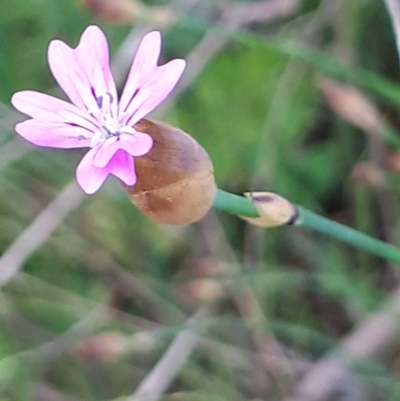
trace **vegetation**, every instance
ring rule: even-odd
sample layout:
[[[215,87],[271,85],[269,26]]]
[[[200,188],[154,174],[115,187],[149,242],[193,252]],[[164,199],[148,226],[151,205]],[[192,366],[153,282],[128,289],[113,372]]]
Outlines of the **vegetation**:
[[[0,271],[0,400],[83,401],[138,399],[150,388],[155,395],[151,400],[398,400],[400,396],[398,327],[400,267],[320,234],[294,227],[259,229],[230,214],[212,211],[198,223],[183,227],[161,226],[148,219],[133,206],[116,179],[110,179],[95,196],[85,196],[75,183],[75,170],[83,151],[33,148],[14,133],[14,124],[23,118],[9,105],[13,92],[30,88],[63,97],[50,73],[45,57],[51,39],[59,38],[74,46],[88,24],[100,25],[109,39],[116,79],[122,85],[139,39],[149,30],[160,29],[164,38],[162,61],[178,57],[188,60],[187,72],[167,104],[153,115],[188,132],[207,150],[213,162],[218,188],[239,194],[251,190],[271,190],[300,205],[387,242],[398,244],[400,180],[399,125],[400,87],[399,61],[391,17],[384,2],[333,0],[186,1],[129,3],[123,1],[21,0],[0,0],[0,244],[2,255]],[[126,7],[117,22],[106,5]],[[332,376],[333,360],[340,361],[340,380]]]

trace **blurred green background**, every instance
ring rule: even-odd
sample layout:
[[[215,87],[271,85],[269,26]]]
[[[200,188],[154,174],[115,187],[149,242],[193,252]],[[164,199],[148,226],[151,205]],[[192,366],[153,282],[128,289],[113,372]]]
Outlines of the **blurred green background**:
[[[58,37],[74,47],[86,25],[97,24],[106,31],[121,88],[138,40],[145,32],[159,28],[164,35],[162,61],[184,56],[189,64],[180,87],[156,116],[190,133],[211,155],[218,187],[238,194],[250,190],[271,190],[297,203],[384,240],[397,243],[400,154],[362,126],[370,115],[363,105],[365,100],[384,119],[392,134],[397,135],[400,95],[399,65],[392,25],[384,2],[371,0],[167,1],[130,2],[61,0],[0,0],[0,247],[5,256],[0,270],[14,264],[20,270],[2,286],[0,294],[0,400],[86,401],[124,399],[135,392],[193,314],[200,310],[200,317],[195,315],[196,346],[188,351],[182,368],[172,374],[162,399],[183,400],[287,400],[313,363],[340,347],[341,341],[388,301],[390,294],[400,283],[400,269],[322,236],[294,228],[259,230],[232,216],[211,212],[200,222],[188,227],[162,227],[145,218],[131,204],[122,189],[112,177],[95,196],[85,197],[79,192],[62,192],[74,179],[76,166],[83,154],[80,150],[36,149],[17,137],[12,127],[23,118],[11,107],[10,99],[15,90],[34,89],[64,97],[49,72],[46,54],[49,41]],[[377,355],[356,361],[334,389],[336,400],[399,400],[400,349],[394,336]],[[329,77],[336,92],[336,103],[349,112],[341,117],[320,89]],[[111,21],[109,8],[125,7],[120,21]],[[34,220],[42,213],[47,213],[48,220]],[[49,206],[55,198],[60,202],[54,210]],[[173,366],[179,367],[178,356],[172,356]],[[356,97],[349,90],[349,84],[358,89]],[[49,229],[54,217],[56,230]]]

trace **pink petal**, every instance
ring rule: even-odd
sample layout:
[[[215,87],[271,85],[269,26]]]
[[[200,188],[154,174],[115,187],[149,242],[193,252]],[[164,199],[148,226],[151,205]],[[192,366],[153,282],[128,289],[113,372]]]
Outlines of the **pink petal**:
[[[90,85],[95,91],[97,97],[101,96],[107,93],[111,95],[114,101],[115,111],[116,112],[118,102],[115,82],[111,72],[109,60],[109,53],[107,40],[104,34],[98,26],[89,26],[83,33],[79,44],[76,50],[77,58],[82,68],[85,73]]]
[[[121,113],[127,109],[136,91],[146,83],[156,68],[161,49],[161,34],[156,30],[145,35],[141,41],[136,52],[130,71],[127,78],[126,84],[121,96],[119,109]]]
[[[96,152],[93,158],[92,164],[97,167],[103,168],[109,163],[111,159],[114,155],[120,148],[120,142],[118,137],[115,136],[108,139],[100,145],[96,147]]]
[[[79,126],[72,126],[59,122],[55,122],[39,121],[35,119],[31,119],[16,125],[15,129],[18,134],[28,141],[38,146],[44,147],[63,148],[72,148],[89,147],[93,133]]]
[[[153,145],[153,140],[150,135],[145,133],[137,132],[134,134],[124,134],[120,135],[121,141],[122,143],[120,148],[124,150],[128,153],[133,156],[141,156],[147,154],[151,149]]]
[[[117,177],[121,180],[127,185],[131,186],[136,183],[136,175],[134,167],[134,161],[132,156],[122,150],[118,150],[105,168],[109,173]]]
[[[101,186],[107,177],[110,172],[105,168],[99,168],[92,165],[93,159],[96,152],[96,148],[93,148],[86,153],[79,164],[76,171],[76,176],[78,183],[84,191],[88,194],[92,194],[96,192]]]
[[[48,62],[52,73],[55,79],[64,92],[75,105],[83,110],[93,110],[97,108],[97,105],[95,97],[91,91],[90,85],[86,78],[85,73],[81,68],[76,57],[75,51],[63,42],[58,40],[54,40],[49,44],[48,55]]]
[[[84,156],[77,168],[76,173],[76,177],[79,184],[87,194],[93,194],[99,189],[109,174],[113,174],[128,185],[134,185],[136,181],[136,176],[134,168],[134,162],[132,156],[131,156],[122,150],[118,150],[113,156],[105,167],[101,168],[93,165],[93,160],[98,149],[93,148]]]
[[[138,132],[132,135],[130,134],[123,134],[118,137],[113,137],[109,139],[98,148],[93,160],[93,165],[100,167],[105,167],[117,151],[121,149],[132,156],[140,156],[149,152],[153,144],[153,139],[147,134]]]
[[[10,102],[21,112],[44,122],[57,122],[72,123],[93,131],[98,129],[97,121],[93,119],[90,115],[82,111],[74,105],[59,99],[39,92],[31,91],[22,91],[14,94]]]
[[[114,99],[116,104],[117,98],[115,84],[110,70],[109,63],[108,46],[105,36],[99,28],[95,26],[90,26],[83,33],[80,41],[76,49],[72,49],[62,41],[55,40],[50,43],[48,53],[48,61],[53,75],[60,86],[75,105],[84,110],[93,110],[97,109],[97,97],[109,92]]]
[[[127,114],[126,125],[133,125],[152,111],[161,103],[162,103],[176,85],[182,74],[187,63],[181,59],[175,59],[156,69],[154,73],[149,79],[149,80],[138,92],[129,105],[126,114]]]

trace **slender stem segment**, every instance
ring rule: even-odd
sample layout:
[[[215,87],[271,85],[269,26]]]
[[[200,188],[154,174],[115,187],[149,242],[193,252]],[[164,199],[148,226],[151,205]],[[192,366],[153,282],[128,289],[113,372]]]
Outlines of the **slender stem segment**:
[[[341,241],[359,248],[393,262],[400,264],[400,249],[389,244],[369,236],[352,228],[333,221],[318,215],[300,206],[297,206],[299,214],[294,223],[295,226],[306,228],[329,235]]]
[[[216,197],[214,201],[213,208],[219,210],[232,214],[239,215],[245,217],[260,217],[255,207],[251,201],[244,197],[240,196],[217,189]]]
[[[400,264],[400,249],[389,244],[369,236],[354,229],[318,215],[300,206],[296,206],[298,214],[292,224],[295,226],[313,230],[330,236],[341,241],[359,248],[390,261]],[[213,208],[219,210],[245,217],[259,217],[258,213],[252,202],[246,198],[219,190],[218,189]]]

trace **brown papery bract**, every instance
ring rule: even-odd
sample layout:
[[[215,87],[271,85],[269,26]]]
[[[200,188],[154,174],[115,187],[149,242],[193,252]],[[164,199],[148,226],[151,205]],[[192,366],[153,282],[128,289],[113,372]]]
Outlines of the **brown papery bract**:
[[[332,109],[345,120],[359,128],[367,132],[375,134],[380,131],[382,124],[382,118],[378,109],[366,96],[366,95],[356,88],[352,86],[339,84],[339,83],[326,79],[322,79],[319,84],[321,90]]]
[[[386,186],[384,173],[381,169],[370,162],[359,162],[355,167],[351,175],[353,180],[357,185],[374,188],[383,188]]]
[[[138,13],[138,4],[131,0],[80,0],[81,4],[99,18],[107,22],[117,24],[126,24],[132,22]]]
[[[153,147],[149,153],[143,156],[135,158],[135,168],[138,180],[134,186],[128,186],[124,185],[132,202],[136,205],[141,212],[153,220],[159,223],[177,225],[184,225],[192,223],[200,219],[208,212],[212,205],[216,194],[216,186],[213,173],[213,166],[207,153],[194,139],[180,129],[164,123],[142,119],[134,127],[137,131],[149,134],[154,142]]]
[[[116,332],[105,332],[91,337],[83,341],[73,348],[73,354],[81,359],[86,360],[100,361],[106,363],[110,363],[124,352],[126,340],[124,336]]]

